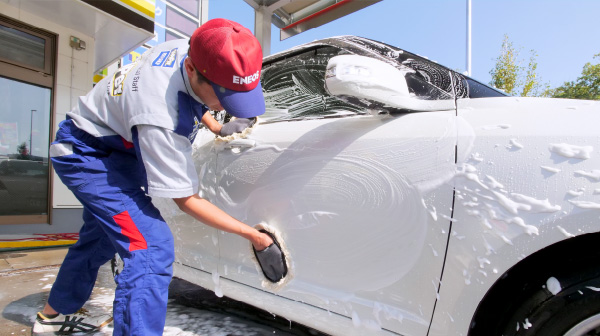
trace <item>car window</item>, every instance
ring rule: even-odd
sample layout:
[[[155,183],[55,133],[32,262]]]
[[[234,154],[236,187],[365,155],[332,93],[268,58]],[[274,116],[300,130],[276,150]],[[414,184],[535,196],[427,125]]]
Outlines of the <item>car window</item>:
[[[330,46],[319,46],[265,65],[262,71],[261,78],[266,104],[266,111],[263,117],[268,121],[297,120],[312,118],[321,118],[342,117],[358,115],[403,112],[407,112],[388,107],[379,102],[348,96],[332,96],[325,90],[325,74],[328,61],[335,56],[347,54],[356,54],[370,57],[379,58],[373,50],[366,50],[350,44],[342,47]],[[442,90],[428,82],[428,77],[411,70],[407,78],[410,93],[419,99],[435,100],[444,99],[453,99],[452,94]],[[398,67],[407,70],[407,65],[398,64],[395,60],[391,60]],[[411,66],[418,67],[417,63],[412,61]]]
[[[469,94],[468,98],[475,98],[496,97],[502,97],[507,95],[497,90],[483,84],[471,78],[466,78],[468,84],[469,90]]]
[[[431,100],[436,99],[470,98],[493,97],[504,96],[506,95],[457,72],[449,69],[437,63],[415,54],[403,50],[387,44],[363,38],[350,36],[345,38],[349,45],[348,49],[359,54],[361,49],[369,53],[377,55],[381,58],[395,63],[398,68],[411,71],[406,76],[410,92],[419,98]],[[433,87],[441,90],[437,92]]]
[[[262,117],[268,121],[299,120],[310,118],[325,118],[372,114],[407,112],[411,111],[394,109],[375,101],[345,96],[332,96],[325,90],[325,73],[328,62],[332,57],[347,54],[353,54],[375,58],[390,64],[404,72],[409,92],[414,98],[422,100],[452,100],[456,98],[474,98],[504,96],[504,94],[461,74],[422,57],[386,44],[354,36],[346,36],[319,41],[304,49],[299,49],[268,60],[263,66],[261,78],[266,104],[266,112]]]
[[[330,58],[345,53],[342,49],[334,47],[320,47],[265,65],[262,70],[261,79],[266,105],[266,111],[263,117],[271,121],[282,120],[296,120],[310,118],[334,117],[338,116],[364,114],[364,109],[360,106],[342,100],[327,93],[324,86],[326,66]]]
[[[454,99],[455,96],[460,97],[466,97],[468,90],[463,76],[427,59],[386,44],[371,40],[352,36],[344,37],[348,50],[356,54],[374,57],[382,60],[393,65],[400,70],[406,73],[405,77],[407,81],[408,88],[411,95],[418,99],[427,100],[441,100]]]

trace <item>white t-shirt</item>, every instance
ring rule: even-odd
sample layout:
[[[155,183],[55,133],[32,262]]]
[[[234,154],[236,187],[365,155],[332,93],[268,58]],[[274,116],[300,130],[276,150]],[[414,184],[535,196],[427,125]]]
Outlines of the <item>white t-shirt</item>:
[[[199,126],[200,119],[206,108],[190,87],[186,71],[182,68],[183,60],[187,57],[188,41],[183,39],[165,42],[147,51],[134,63],[122,67],[113,74],[103,79],[85,96],[79,98],[78,105],[66,115],[72,118],[77,127],[98,138],[114,136],[119,136],[139,147],[138,154],[143,162],[147,178],[147,193],[152,196],[175,198],[190,196],[198,192],[198,178],[191,155],[192,149],[191,143]],[[137,128],[137,139],[134,138],[133,127]]]

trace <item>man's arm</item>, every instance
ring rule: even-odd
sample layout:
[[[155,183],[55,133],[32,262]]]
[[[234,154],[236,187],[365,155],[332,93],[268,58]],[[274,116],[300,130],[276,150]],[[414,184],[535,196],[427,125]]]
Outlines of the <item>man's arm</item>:
[[[220,133],[222,126],[208,111],[203,114],[201,121],[210,131],[217,135],[220,135]]]
[[[181,210],[189,214],[197,220],[221,230],[237,234],[249,240],[257,250],[262,250],[272,243],[272,238],[233,218],[209,202],[196,195],[198,182],[197,175],[191,156],[192,149],[189,140],[185,137],[160,127],[147,125],[137,125],[138,137],[135,141],[139,147],[140,160],[143,162],[148,180],[148,192],[151,196],[172,198]],[[191,194],[195,196],[180,197]],[[210,114],[205,112],[205,116]]]
[[[220,230],[236,234],[249,240],[257,251],[263,250],[274,242],[269,235],[262,233],[255,229],[235,219],[208,201],[196,195],[186,197],[173,199],[180,209],[193,217],[199,221],[205,224]]]

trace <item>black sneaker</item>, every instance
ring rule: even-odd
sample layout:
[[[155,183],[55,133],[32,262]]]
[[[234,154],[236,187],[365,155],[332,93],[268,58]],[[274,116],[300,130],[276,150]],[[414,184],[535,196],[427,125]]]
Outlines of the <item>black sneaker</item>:
[[[100,330],[102,328],[112,322],[113,318],[107,314],[96,316],[90,315],[88,311],[82,308],[73,314],[65,315],[60,314],[53,318],[47,317],[40,312],[37,313],[37,317],[32,330],[32,335],[65,335],[77,333],[88,333]]]

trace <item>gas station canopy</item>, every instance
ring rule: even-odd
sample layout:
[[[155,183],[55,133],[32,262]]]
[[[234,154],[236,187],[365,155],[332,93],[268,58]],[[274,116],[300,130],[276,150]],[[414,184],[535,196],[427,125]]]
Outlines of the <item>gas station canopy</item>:
[[[322,25],[381,1],[382,0],[243,0],[248,4],[255,9],[255,34],[261,43],[265,56],[270,53],[271,24],[275,25],[280,31],[280,41],[305,31]]]
[[[0,0],[14,7],[38,16],[52,22],[57,22],[66,27],[90,37],[95,40],[94,61],[96,71],[104,68],[126,53],[141,45],[154,37],[156,4],[157,0]],[[255,35],[260,42],[265,56],[270,54],[272,24],[279,29],[282,40],[332,21],[381,1],[382,0],[244,0],[255,11]],[[208,12],[209,0],[199,0],[198,22],[202,24],[208,20]],[[177,0],[178,4],[185,0]],[[164,5],[165,1],[159,0]]]

